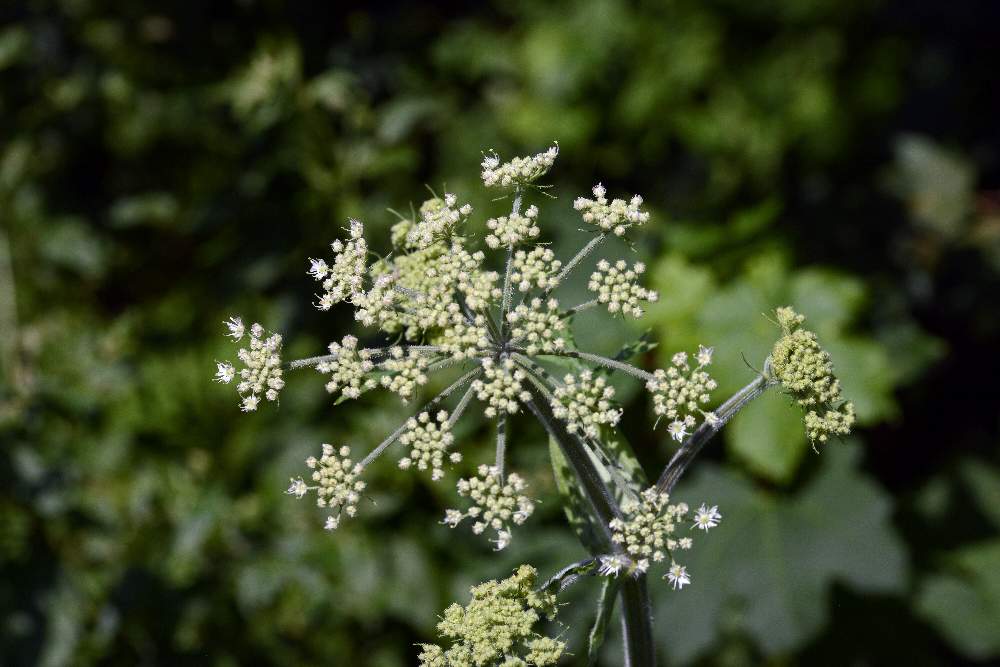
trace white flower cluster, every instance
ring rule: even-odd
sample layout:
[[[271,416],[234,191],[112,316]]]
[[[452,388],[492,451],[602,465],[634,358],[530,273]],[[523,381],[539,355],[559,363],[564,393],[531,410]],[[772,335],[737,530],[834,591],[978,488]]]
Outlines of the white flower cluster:
[[[672,366],[665,370],[659,369],[654,372],[654,379],[647,381],[647,389],[652,393],[654,401],[654,412],[659,416],[672,420],[668,427],[668,432],[676,441],[682,441],[697,422],[694,413],[699,411],[699,405],[707,403],[710,399],[710,392],[716,388],[717,384],[703,368],[711,363],[713,349],[700,346],[696,356],[697,366],[691,367],[687,352],[678,352],[672,358]],[[713,412],[702,412],[705,421],[711,425],[718,419]]]
[[[352,462],[349,447],[343,445],[338,452],[330,444],[323,444],[321,458],[309,457],[305,463],[313,471],[311,478],[315,485],[307,485],[301,478],[293,479],[287,493],[301,499],[311,490],[317,491],[317,507],[328,508],[337,512],[328,516],[324,527],[328,530],[334,530],[339,526],[341,512],[352,518],[355,515],[360,494],[366,487],[366,483],[358,478],[364,470],[361,466]]]
[[[537,224],[538,209],[536,205],[531,205],[524,214],[512,213],[508,216],[503,216],[488,219],[486,225],[492,232],[485,237],[486,244],[492,249],[496,249],[500,247],[512,247],[530,239],[536,238],[540,233],[540,229]]]
[[[325,386],[328,393],[341,395],[349,399],[356,399],[364,392],[373,389],[377,386],[376,380],[370,375],[374,368],[371,352],[364,349],[358,350],[358,338],[348,335],[343,338],[341,343],[333,342],[327,347],[334,359],[316,364],[316,370],[324,374],[328,373],[332,376]]]
[[[467,203],[457,208],[457,197],[453,194],[447,193],[442,200],[438,198],[428,200],[421,208],[421,218],[410,229],[406,238],[407,243],[411,248],[422,249],[428,247],[437,241],[451,236],[455,228],[461,221],[472,213],[472,206]]]
[[[480,314],[475,316],[472,322],[459,321],[446,329],[440,341],[442,352],[456,359],[469,359],[484,355],[490,346],[491,342],[485,316]]]
[[[546,173],[554,163],[559,151],[557,143],[544,152],[528,157],[517,157],[508,162],[501,164],[499,156],[495,153],[485,155],[482,164],[482,179],[485,187],[502,187],[523,186],[531,183]]]
[[[601,425],[616,426],[621,415],[621,410],[615,407],[612,400],[616,391],[607,382],[603,376],[595,376],[591,370],[584,370],[578,378],[568,373],[563,379],[564,384],[555,389],[552,404],[554,416],[566,422],[567,431],[574,433],[581,431],[587,436],[595,439],[599,437]]]
[[[641,210],[643,200],[641,196],[635,194],[629,202],[617,198],[608,203],[606,197],[606,189],[600,183],[592,189],[595,199],[577,198],[573,204],[575,209],[582,212],[583,221],[598,227],[603,233],[612,232],[618,236],[623,236],[628,228],[633,225],[641,225],[648,221],[649,213]]]
[[[374,279],[372,288],[366,292],[357,292],[352,298],[352,303],[355,307],[355,319],[365,326],[370,326],[395,319],[396,317],[394,306],[398,296],[394,286],[394,277],[389,275],[383,275]]]
[[[655,487],[650,487],[641,493],[640,499],[629,497],[623,500],[621,507],[624,517],[613,519],[609,525],[612,531],[612,541],[622,547],[627,562],[622,559],[620,564],[624,564],[632,571],[644,573],[648,570],[650,563],[663,561],[669,553],[676,549],[690,549],[692,542],[691,537],[673,538],[677,526],[689,509],[685,503],[670,505],[668,495],[657,491]],[[601,564],[610,570],[611,564]]]
[[[486,417],[493,418],[502,413],[513,414],[519,411],[519,401],[528,401],[531,397],[530,393],[524,389],[522,384],[526,379],[526,373],[510,359],[502,360],[499,364],[490,357],[482,360],[483,379],[476,379],[471,386],[478,399],[487,403],[484,413]]]
[[[225,384],[230,384],[238,374],[237,391],[241,398],[241,409],[245,412],[256,411],[262,396],[270,401],[276,401],[284,383],[280,357],[282,345],[282,338],[279,334],[271,333],[264,339],[265,332],[261,324],[255,323],[250,328],[250,349],[242,348],[238,350],[237,356],[244,366],[238,373],[230,362],[217,362],[216,380]],[[240,341],[245,333],[245,327],[240,317],[232,317],[224,323],[234,341]]]
[[[566,340],[559,335],[565,328],[565,324],[560,314],[558,301],[554,299],[543,300],[535,297],[529,304],[520,304],[507,315],[508,322],[512,325],[511,335],[515,342],[524,346],[528,355],[543,353],[549,354],[566,350]]]
[[[528,292],[534,287],[547,291],[554,289],[558,284],[557,276],[562,266],[562,262],[556,259],[553,251],[547,247],[538,246],[530,251],[520,250],[516,251],[512,263],[511,282],[522,292]]]
[[[598,302],[606,306],[609,313],[613,314],[620,313],[638,318],[644,314],[640,301],[655,302],[659,299],[657,292],[645,288],[638,283],[639,278],[645,271],[645,265],[638,261],[630,269],[624,260],[619,260],[614,265],[603,259],[597,263],[597,269],[590,277],[588,289],[595,293]]]
[[[406,423],[406,429],[399,439],[400,443],[410,449],[410,453],[399,460],[399,467],[405,470],[413,466],[420,470],[432,469],[431,480],[438,481],[444,473],[442,468],[446,451],[454,440],[447,412],[442,410],[432,420],[428,412],[422,412],[415,418],[410,418]],[[448,456],[450,463],[458,463],[463,459],[459,452],[453,452]]]
[[[426,384],[428,378],[425,372],[429,363],[427,358],[417,352],[407,352],[400,346],[394,346],[389,350],[390,357],[380,364],[381,368],[390,372],[390,375],[382,376],[381,381],[382,386],[392,392],[398,394],[405,402],[412,397],[416,387]]]
[[[472,531],[476,534],[480,534],[488,527],[496,531],[496,539],[492,540],[496,545],[496,550],[501,550],[507,546],[511,539],[511,524],[520,525],[532,514],[534,507],[532,500],[522,493],[526,488],[526,484],[518,474],[512,472],[503,480],[498,469],[494,466],[481,465],[478,469],[478,476],[468,479],[460,479],[457,485],[459,496],[471,498],[472,506],[464,513],[451,509],[447,510],[443,523],[454,528],[465,518],[473,519]]]
[[[308,274],[321,282],[324,293],[318,296],[317,308],[325,311],[341,301],[348,300],[363,292],[363,280],[367,270],[367,244],[363,236],[364,230],[361,221],[351,219],[349,223],[350,240],[345,243],[339,239],[330,244],[335,255],[333,265],[329,266],[323,259],[310,259],[310,267]]]

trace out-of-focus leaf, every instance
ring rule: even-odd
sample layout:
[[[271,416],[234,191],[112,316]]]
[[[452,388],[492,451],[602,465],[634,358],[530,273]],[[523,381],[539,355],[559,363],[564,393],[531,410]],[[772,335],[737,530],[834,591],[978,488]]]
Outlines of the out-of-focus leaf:
[[[959,549],[947,555],[944,571],[927,578],[920,588],[917,603],[920,613],[932,623],[956,649],[971,658],[981,660],[1000,656],[1000,558],[1000,539]]]
[[[960,467],[961,477],[966,482],[966,487],[976,501],[978,508],[988,519],[992,521],[996,529],[1000,530],[1000,471],[985,462],[970,459],[962,462]]]
[[[968,160],[946,149],[927,137],[907,134],[897,140],[895,149],[896,161],[893,186],[899,195],[906,201],[914,220],[947,238],[957,238],[963,233],[967,219],[973,208],[973,188],[975,184],[975,170]]]
[[[859,591],[886,593],[902,591],[908,569],[906,552],[890,521],[891,500],[874,482],[857,472],[858,446],[850,443],[824,450],[818,475],[793,496],[781,496],[754,487],[745,477],[716,466],[704,465],[690,481],[683,481],[674,496],[691,504],[704,501],[719,505],[724,518],[719,526],[695,541],[694,549],[681,560],[691,574],[692,585],[680,592],[654,586],[658,599],[656,616],[665,654],[686,663],[713,644],[723,631],[745,631],[767,655],[781,654],[804,644],[820,630],[826,618],[829,588],[835,580]]]

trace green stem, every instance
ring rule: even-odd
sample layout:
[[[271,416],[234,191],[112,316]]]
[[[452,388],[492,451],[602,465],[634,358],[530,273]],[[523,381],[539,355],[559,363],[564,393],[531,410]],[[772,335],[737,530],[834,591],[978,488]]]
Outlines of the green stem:
[[[622,603],[622,613],[621,617],[624,646],[624,666],[629,667],[655,667],[655,647],[652,628],[652,612],[647,583],[647,578],[644,574],[637,577],[625,577],[620,588],[620,595]]]
[[[729,398],[715,411],[716,419],[711,425],[708,421],[703,422],[688,438],[667,464],[657,482],[657,491],[664,493],[670,493],[687,468],[706,443],[710,441],[725,425],[733,417],[744,407],[776,383],[768,377],[769,358],[765,365],[765,373],[760,375]]]

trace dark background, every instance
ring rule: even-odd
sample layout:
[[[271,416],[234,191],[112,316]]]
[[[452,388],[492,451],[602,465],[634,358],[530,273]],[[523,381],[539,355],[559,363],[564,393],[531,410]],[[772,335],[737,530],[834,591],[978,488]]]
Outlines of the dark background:
[[[0,658],[2,664],[414,664],[415,642],[432,640],[436,614],[473,584],[529,561],[545,574],[583,554],[562,518],[538,427],[517,422],[511,453],[543,505],[502,555],[435,522],[455,498],[450,483],[432,486],[385,463],[370,472],[375,502],[331,536],[314,509],[282,492],[322,441],[371,447],[402,418],[397,400],[382,396],[332,409],[317,374],[291,376],[279,407],[240,415],[233,392],[211,382],[215,359],[233,357],[219,323],[234,312],[286,334],[288,356],[309,356],[345,333],[345,316],[313,310],[306,257],[321,255],[349,216],[363,217],[376,247],[385,247],[392,215],[445,185],[484,213],[500,211],[477,183],[480,151],[493,147],[506,156],[536,152],[558,139],[562,152],[550,177],[559,200],[540,202],[545,232],[564,256],[581,241],[569,202],[601,180],[613,194],[643,193],[654,216],[637,249],[662,300],[632,332],[621,325],[592,338],[598,347],[652,328],[659,347],[644,360],[651,366],[702,342],[715,346],[721,398],[752,376],[776,333],[761,313],[793,302],[829,349],[860,414],[857,436],[812,453],[802,436],[799,414],[780,395],[759,400],[734,422],[678,494],[718,502],[726,520],[689,555],[693,584],[678,594],[654,584],[661,658],[680,664],[985,664],[1000,657],[1000,450],[997,389],[1000,292],[999,4],[826,0],[713,0],[454,3],[6,2],[0,10]],[[652,474],[672,450],[640,393],[620,388],[628,404],[622,431]],[[582,655],[596,588],[587,583],[574,588],[561,615],[575,663]],[[470,467],[488,455],[488,429],[473,419],[462,435]],[[606,665],[621,654],[612,635]]]

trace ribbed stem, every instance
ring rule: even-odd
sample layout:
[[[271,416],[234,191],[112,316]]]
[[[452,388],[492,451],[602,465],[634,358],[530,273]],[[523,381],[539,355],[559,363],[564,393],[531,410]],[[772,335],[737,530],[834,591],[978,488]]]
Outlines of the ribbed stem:
[[[599,355],[577,351],[567,351],[554,354],[542,353],[538,356],[562,356],[581,359],[623,372],[636,378],[647,382],[655,379],[655,375],[626,363]]]
[[[687,468],[706,443],[712,439],[740,410],[776,383],[763,373],[741,389],[719,406],[715,412],[716,420],[711,424],[707,421],[703,422],[688,438],[667,464],[657,482],[657,491],[664,493],[670,493]],[[765,363],[765,373],[769,364]]]
[[[508,422],[506,414],[498,418],[495,459],[495,463],[499,478],[502,484],[505,477],[505,463],[506,441],[506,431]]]
[[[558,287],[573,269],[595,249],[606,240],[608,233],[606,232],[600,234],[594,238],[575,255],[556,277],[556,287]],[[546,295],[550,293],[554,287],[546,291]]]
[[[620,590],[622,606],[621,619],[625,653],[624,662],[625,667],[655,667],[656,662],[652,626],[652,609],[648,591],[647,578],[644,574],[637,577],[624,577]]]

